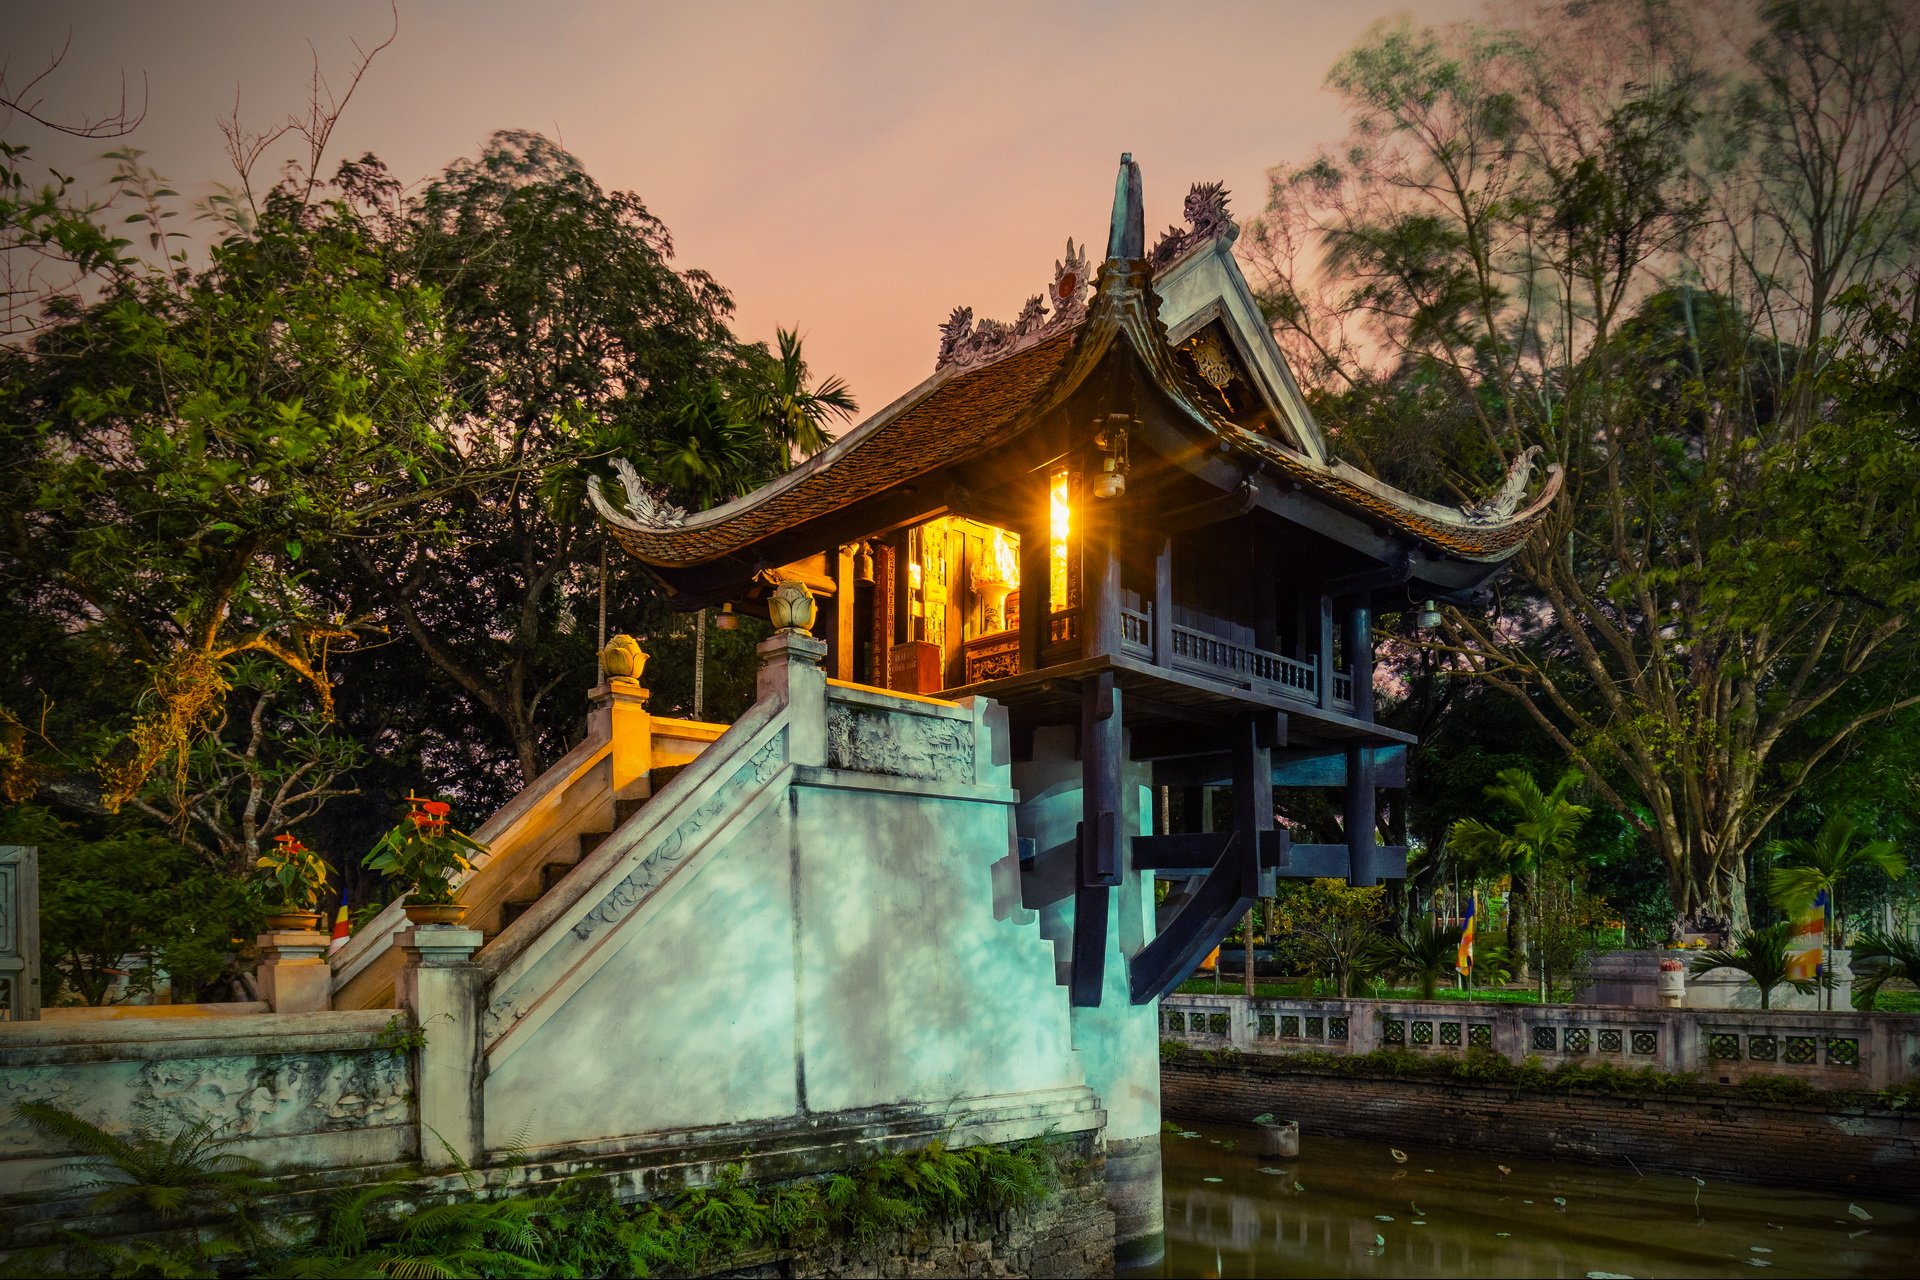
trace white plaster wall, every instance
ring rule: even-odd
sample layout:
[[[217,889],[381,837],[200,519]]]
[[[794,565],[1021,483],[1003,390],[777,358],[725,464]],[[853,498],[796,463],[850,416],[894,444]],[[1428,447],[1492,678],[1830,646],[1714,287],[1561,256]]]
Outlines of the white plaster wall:
[[[210,1121],[241,1142],[234,1150],[278,1169],[351,1168],[408,1159],[415,1155],[416,1128],[406,1060],[378,1044],[385,1014],[323,1012],[219,1017],[128,1018],[101,1021],[0,1023],[0,1195],[49,1195],[84,1187],[95,1175],[73,1158],[81,1153],[36,1130],[14,1111],[19,1102],[50,1102],[116,1134],[144,1128],[170,1135],[192,1124]]]
[[[1054,983],[1052,958],[1031,913],[1021,906],[1009,806],[877,791],[802,786],[795,790],[795,855],[799,872],[799,971],[807,1103],[815,1111],[1083,1085],[1072,1050],[1065,992]]]
[[[796,1112],[794,986],[788,814],[785,805],[774,805],[732,841],[704,851],[677,874],[688,880],[659,911],[622,921],[616,952],[512,1055],[492,1065],[485,1086],[485,1145],[492,1150],[517,1145],[534,1147],[728,1122],[786,1116]]]

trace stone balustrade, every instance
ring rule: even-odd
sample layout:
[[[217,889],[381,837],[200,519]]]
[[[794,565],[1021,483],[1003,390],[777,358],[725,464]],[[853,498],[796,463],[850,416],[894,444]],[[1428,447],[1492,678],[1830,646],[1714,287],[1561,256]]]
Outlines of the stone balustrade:
[[[1533,1056],[1546,1066],[1585,1062],[1697,1075],[1730,1084],[1752,1077],[1786,1077],[1829,1089],[1883,1089],[1920,1078],[1920,1016],[1847,1011],[1656,1008],[1598,1005],[1534,1005],[1450,1000],[1274,999],[1184,994],[1161,1001],[1161,1036],[1204,1050],[1227,1047],[1255,1055],[1317,1052],[1347,1055],[1389,1049],[1438,1054],[1485,1050],[1517,1063]]]

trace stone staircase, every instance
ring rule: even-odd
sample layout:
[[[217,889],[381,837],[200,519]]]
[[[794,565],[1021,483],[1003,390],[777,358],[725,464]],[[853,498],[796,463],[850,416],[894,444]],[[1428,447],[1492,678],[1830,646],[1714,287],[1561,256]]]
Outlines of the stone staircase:
[[[521,917],[609,838],[613,835],[613,829],[582,832],[577,835],[577,852],[571,861],[545,861],[538,870],[538,892],[532,896],[512,899],[501,904],[496,928],[483,932],[488,943],[511,923]],[[619,799],[614,801],[614,828],[621,826],[649,802],[643,799]],[[680,771],[676,768],[658,771],[663,775],[669,776]],[[665,777],[659,777],[658,784],[664,785]]]
[[[488,848],[457,888],[456,899],[468,908],[467,927],[479,930],[488,943],[535,906],[726,730],[723,725],[655,717],[646,710],[647,693],[636,680],[615,679],[596,690],[587,738],[475,830],[474,837]],[[397,902],[360,929],[344,949],[331,959],[333,1008],[340,1009],[391,1007],[400,961],[392,936],[408,924]]]

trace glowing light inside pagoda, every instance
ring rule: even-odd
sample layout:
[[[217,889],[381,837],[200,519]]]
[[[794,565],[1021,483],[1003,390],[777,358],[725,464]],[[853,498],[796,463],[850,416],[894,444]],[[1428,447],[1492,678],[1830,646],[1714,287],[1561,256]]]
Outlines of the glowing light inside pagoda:
[[[992,537],[990,558],[991,568],[989,576],[992,581],[1006,584],[1011,590],[1020,587],[1019,563],[1016,540],[1001,529],[995,529]]]
[[[1068,543],[1071,521],[1067,470],[1062,469],[1052,474],[1050,482],[1050,597],[1052,609],[1067,608],[1068,594]]]

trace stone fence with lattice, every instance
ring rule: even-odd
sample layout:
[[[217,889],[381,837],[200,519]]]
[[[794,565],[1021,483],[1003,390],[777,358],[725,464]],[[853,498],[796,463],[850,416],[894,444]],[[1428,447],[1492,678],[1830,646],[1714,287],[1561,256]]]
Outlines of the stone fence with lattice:
[[[1428,1054],[1459,1054],[1479,1048],[1518,1063],[1535,1056],[1545,1066],[1584,1062],[1694,1074],[1729,1084],[1760,1075],[1796,1078],[1821,1088],[1884,1089],[1920,1078],[1920,1015],[1842,1011],[1687,1009],[1592,1005],[1537,1005],[1405,1000],[1273,999],[1185,994],[1163,1000],[1160,1014],[1161,1036],[1200,1049],[1230,1048],[1257,1055],[1317,1052],[1346,1055],[1389,1049]]]

